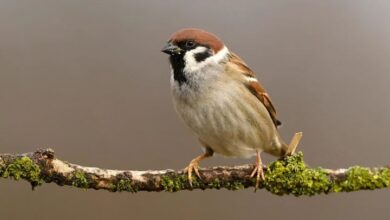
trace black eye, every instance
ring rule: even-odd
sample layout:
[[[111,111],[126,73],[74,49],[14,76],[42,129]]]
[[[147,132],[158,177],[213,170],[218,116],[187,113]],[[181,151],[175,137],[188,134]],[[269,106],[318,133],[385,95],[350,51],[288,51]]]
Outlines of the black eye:
[[[186,41],[185,46],[188,48],[193,48],[195,46],[195,42],[190,40],[188,41]]]

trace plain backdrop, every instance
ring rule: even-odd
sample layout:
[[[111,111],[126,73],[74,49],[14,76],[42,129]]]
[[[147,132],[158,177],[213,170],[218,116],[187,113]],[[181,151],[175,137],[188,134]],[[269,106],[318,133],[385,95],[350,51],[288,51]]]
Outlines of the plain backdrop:
[[[231,50],[239,54],[255,72],[270,94],[284,124],[280,131],[287,142],[296,131],[304,131],[304,137],[299,150],[304,151],[307,163],[312,166],[339,168],[353,165],[376,166],[389,164],[390,110],[390,1],[342,0],[229,1],[225,0],[204,1],[162,0],[71,0],[63,1],[41,0],[0,0],[0,153],[17,153],[33,151],[38,148],[49,147],[55,149],[57,156],[65,160],[84,165],[118,169],[180,169],[202,151],[198,142],[179,120],[173,110],[170,94],[168,57],[160,51],[171,33],[182,27],[199,27],[217,34]],[[46,184],[32,192],[28,183],[0,179],[0,219],[22,219],[259,219],[389,219],[390,190],[384,190],[334,194],[311,197],[276,196],[262,190],[254,194],[252,189],[237,191],[218,190],[169,193],[111,193],[103,191],[85,190]],[[203,166],[253,163],[255,159],[245,160],[215,157],[203,162]],[[267,156],[267,163],[275,158]]]

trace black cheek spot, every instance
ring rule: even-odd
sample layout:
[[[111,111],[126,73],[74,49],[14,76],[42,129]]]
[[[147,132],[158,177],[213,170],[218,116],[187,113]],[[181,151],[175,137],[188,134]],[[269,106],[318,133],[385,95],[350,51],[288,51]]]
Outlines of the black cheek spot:
[[[207,51],[200,53],[194,55],[196,56],[194,56],[196,61],[198,62],[202,62],[203,61],[212,55],[208,50]]]

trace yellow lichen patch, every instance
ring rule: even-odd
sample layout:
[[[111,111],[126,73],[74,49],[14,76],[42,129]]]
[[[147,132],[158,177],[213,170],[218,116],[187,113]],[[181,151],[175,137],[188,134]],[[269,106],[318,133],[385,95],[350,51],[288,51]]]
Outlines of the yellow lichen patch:
[[[281,195],[288,194],[292,194],[296,196],[307,195],[313,195],[323,193],[328,193],[332,187],[332,183],[329,178],[327,173],[324,169],[318,168],[312,169],[307,167],[303,160],[303,152],[298,153],[281,160],[276,161],[270,164],[265,174],[265,181],[263,185],[267,190],[274,194]]]
[[[32,185],[34,187],[41,184],[43,182],[40,176],[40,170],[39,166],[34,163],[30,158],[26,157],[22,157],[16,159],[12,162],[3,168],[1,172],[0,173],[1,177],[2,177],[6,178],[11,177],[16,180],[23,179],[29,181]]]
[[[72,185],[76,187],[83,188],[88,188],[89,184],[89,182],[87,178],[86,179],[86,174],[83,172],[78,170],[73,174],[72,181]]]
[[[390,169],[382,168],[384,169],[373,169],[373,170],[366,168],[356,166],[349,169],[346,174],[347,175],[345,179],[341,181],[336,182],[333,187],[333,192],[347,191],[345,192],[353,191],[362,190],[360,189],[372,190],[382,188],[386,188],[390,187]]]

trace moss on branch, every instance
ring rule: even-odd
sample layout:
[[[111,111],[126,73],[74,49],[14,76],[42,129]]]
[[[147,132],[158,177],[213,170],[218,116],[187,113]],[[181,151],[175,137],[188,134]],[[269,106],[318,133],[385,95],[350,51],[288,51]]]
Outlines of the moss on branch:
[[[30,182],[33,187],[40,185],[44,182],[43,181],[40,174],[40,170],[39,166],[32,161],[29,157],[25,156],[22,157],[18,158],[17,158],[10,163],[8,164],[4,164],[4,160],[0,165],[0,176],[4,178],[12,178],[15,180],[23,179],[28,181],[29,182]]]
[[[67,185],[80,188],[104,189],[113,192],[120,192],[125,191],[134,193],[140,191],[160,191],[175,192],[183,190],[204,189],[216,189],[241,190],[255,185],[255,179],[248,177],[254,166],[248,165],[232,167],[218,167],[201,169],[202,180],[196,177],[193,180],[193,187],[190,186],[187,176],[183,171],[164,170],[156,171],[129,171],[111,170],[89,167],[85,167],[65,162],[55,158],[53,150],[45,149],[32,153],[20,155],[0,154],[0,176],[4,178],[11,178],[15,180],[24,179],[31,183],[33,187],[40,185],[44,182],[54,182],[60,185]],[[336,192],[348,192],[362,190],[370,190],[386,188],[390,188],[390,171],[389,167],[375,168],[367,168],[356,166],[346,169],[332,170],[321,168],[311,168],[306,165],[303,158],[303,152],[272,162],[265,170],[265,181],[259,186],[276,195],[284,195],[291,194],[295,196],[325,194]]]

